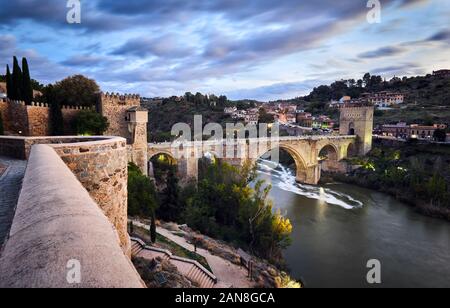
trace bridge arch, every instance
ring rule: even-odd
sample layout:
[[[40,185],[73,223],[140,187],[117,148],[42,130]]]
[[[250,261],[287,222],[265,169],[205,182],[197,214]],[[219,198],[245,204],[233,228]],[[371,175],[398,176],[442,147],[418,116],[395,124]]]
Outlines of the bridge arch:
[[[318,152],[318,160],[320,164],[322,170],[326,172],[335,172],[339,170],[341,166],[340,167],[339,161],[341,160],[339,148],[335,145],[331,143],[324,145]]]
[[[325,144],[327,145],[322,146],[318,152],[318,156],[319,160],[323,160],[338,161],[339,159],[339,149],[336,145],[332,143]]]
[[[357,148],[355,143],[350,143],[347,148],[346,156],[349,157],[353,157],[357,156],[358,152],[357,154]]]
[[[284,144],[281,144],[276,147],[272,148],[265,153],[264,153],[259,157],[261,158],[268,157],[273,151],[280,150],[284,151],[294,160],[296,168],[296,178],[298,182],[303,183],[307,183],[309,178],[308,171],[308,166],[305,159],[302,156],[299,152],[292,147],[288,145]],[[275,157],[271,157],[272,160]]]
[[[148,174],[150,178],[157,179],[158,174],[155,169],[157,169],[164,165],[167,166],[177,166],[178,162],[176,158],[174,156],[170,151],[160,150],[150,154],[148,160]]]

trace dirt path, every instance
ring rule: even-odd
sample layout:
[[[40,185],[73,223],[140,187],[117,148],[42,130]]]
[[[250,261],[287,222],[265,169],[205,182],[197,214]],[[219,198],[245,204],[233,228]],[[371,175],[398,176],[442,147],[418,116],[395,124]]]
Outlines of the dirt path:
[[[208,251],[204,249],[198,248],[197,253],[206,259],[214,274],[218,279],[218,285],[215,287],[223,288],[227,288],[231,287],[236,288],[253,288],[256,286],[247,277],[247,270],[236,265],[220,257],[213,255]],[[157,226],[157,233],[169,239],[184,248],[190,251],[194,251],[194,246],[186,241],[183,237],[179,237],[168,230]],[[137,221],[133,221],[135,225],[141,227],[149,227]]]

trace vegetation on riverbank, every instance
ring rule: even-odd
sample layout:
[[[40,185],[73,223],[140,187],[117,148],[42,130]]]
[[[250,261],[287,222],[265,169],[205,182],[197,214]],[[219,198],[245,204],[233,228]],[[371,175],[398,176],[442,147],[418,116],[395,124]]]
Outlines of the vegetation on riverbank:
[[[261,181],[256,184],[254,190],[248,185],[256,178],[255,170],[248,166],[238,169],[225,163],[215,162],[201,162],[201,177],[197,185],[188,185],[181,188],[176,178],[176,174],[173,170],[174,166],[167,166],[165,176],[157,172],[159,178],[166,180],[166,186],[162,185],[158,191],[152,183],[139,176],[139,171],[136,166],[130,165],[129,188],[129,215],[148,218],[155,213],[157,218],[178,223],[185,223],[194,229],[215,238],[221,239],[250,251],[254,254],[279,264],[282,258],[281,254],[282,250],[290,245],[292,228],[290,221],[282,216],[279,212],[273,214],[272,203],[268,196],[271,187],[266,185]]]
[[[335,180],[358,185],[390,194],[399,200],[410,204],[423,214],[434,217],[450,220],[450,147],[430,145],[416,145],[411,142],[393,147],[389,147],[377,144],[367,157],[351,159],[351,163],[362,166],[361,168],[347,175],[333,175]]]
[[[159,234],[157,234],[155,243],[151,244],[156,247],[170,251],[173,255],[184,258],[190,259],[198,262],[207,269],[211,272],[212,271],[206,259],[200,255],[194,252],[188,250],[182,247],[174,242],[163,236]],[[133,228],[133,235],[144,241],[144,242],[148,244],[152,243],[149,231],[143,228],[135,226]]]

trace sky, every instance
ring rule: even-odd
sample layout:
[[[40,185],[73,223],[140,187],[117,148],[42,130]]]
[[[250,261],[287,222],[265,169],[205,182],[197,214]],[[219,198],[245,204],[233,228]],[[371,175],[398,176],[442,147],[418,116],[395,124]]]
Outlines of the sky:
[[[450,0],[381,0],[380,23],[369,23],[367,16],[372,9],[367,7],[368,0],[128,0],[81,0],[81,24],[67,23],[68,0],[0,0],[0,65],[12,64],[12,56],[27,57],[33,78],[45,84],[52,83],[74,74],[82,74],[97,81],[103,92],[135,93],[147,97],[181,95],[188,91],[226,95],[232,99],[255,99],[263,101],[291,98],[307,94],[316,86],[347,78],[361,78],[366,71],[389,79],[395,76],[411,76],[428,74],[437,69],[450,68]]]

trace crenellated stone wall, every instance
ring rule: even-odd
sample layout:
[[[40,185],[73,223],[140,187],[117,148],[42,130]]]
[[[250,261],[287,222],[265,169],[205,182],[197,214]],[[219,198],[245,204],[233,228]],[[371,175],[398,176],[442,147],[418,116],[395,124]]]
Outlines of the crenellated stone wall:
[[[108,118],[110,125],[108,129],[105,133],[105,135],[114,136],[120,136],[128,138],[130,135],[127,118],[127,111],[133,107],[140,106],[140,95],[124,95],[116,94],[102,93],[100,96],[100,100],[99,105],[101,114],[107,118]]]
[[[35,137],[40,136],[47,136],[51,134],[50,120],[50,107],[46,104],[33,102],[31,105],[25,105],[25,103],[20,101],[13,101],[6,99],[2,99],[0,102],[0,109],[3,121],[5,135],[16,136],[31,136]],[[68,135],[75,134],[72,125],[73,122],[78,113],[82,110],[90,109],[86,107],[70,106],[63,106],[61,111],[63,117],[65,134]]]

